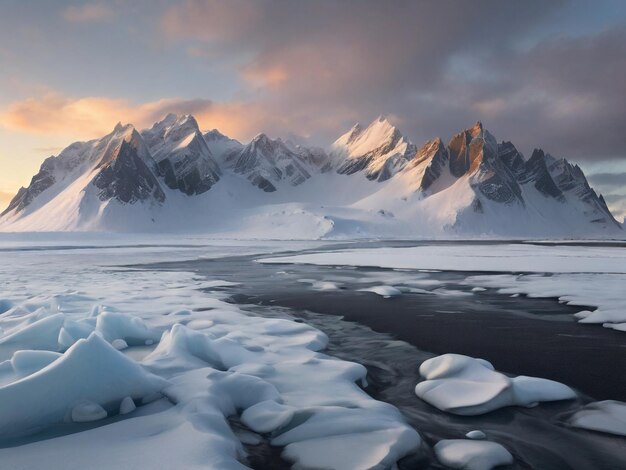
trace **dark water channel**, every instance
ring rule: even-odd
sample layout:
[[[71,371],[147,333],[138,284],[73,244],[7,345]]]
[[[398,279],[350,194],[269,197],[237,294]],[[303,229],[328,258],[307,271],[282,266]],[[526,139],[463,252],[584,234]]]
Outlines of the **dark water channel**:
[[[210,279],[222,279],[240,284],[224,289],[229,301],[242,305],[253,314],[264,316],[288,316],[310,324],[324,331],[331,338],[327,353],[365,365],[368,370],[368,392],[375,398],[395,404],[425,440],[422,452],[401,462],[400,468],[441,468],[432,454],[431,446],[441,439],[462,438],[469,430],[480,429],[491,439],[504,445],[515,457],[513,468],[552,469],[626,469],[626,439],[569,428],[565,423],[568,416],[587,401],[607,399],[626,400],[626,334],[593,325],[579,325],[571,315],[584,308],[560,304],[557,299],[540,299],[498,294],[495,288],[473,293],[463,282],[466,276],[485,273],[400,271],[385,269],[266,264],[256,263],[254,255],[210,260],[196,260],[145,266],[153,269],[193,271]],[[418,369],[423,360],[448,351],[487,359],[501,372],[542,377],[566,383],[581,392],[578,400],[540,405],[534,408],[506,408],[477,417],[460,417],[441,412],[417,398],[412,390],[420,379]],[[262,446],[251,450],[251,464],[256,468],[287,468],[276,450]],[[360,289],[391,284],[404,292],[401,296],[386,298]]]

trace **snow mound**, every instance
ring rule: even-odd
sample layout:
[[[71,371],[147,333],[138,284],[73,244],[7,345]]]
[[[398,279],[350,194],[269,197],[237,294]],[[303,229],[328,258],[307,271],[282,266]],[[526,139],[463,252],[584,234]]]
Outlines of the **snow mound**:
[[[495,371],[490,363],[482,359],[477,359],[457,354],[446,354],[424,361],[420,367],[420,373],[426,380],[417,384],[415,390],[417,396],[440,410],[459,415],[478,415],[508,406],[533,406],[540,402],[572,399],[577,396],[572,389],[560,383],[545,379],[523,376],[512,378]]]
[[[81,403],[80,403],[73,408],[71,412],[71,420],[78,423],[81,422],[90,422],[100,420],[106,418],[107,414],[106,410],[96,403],[86,401]]]
[[[607,401],[593,402],[586,406],[571,417],[569,421],[570,425],[580,428],[624,436],[626,436],[626,403],[612,400],[605,400]]]
[[[435,454],[440,462],[444,465],[453,469],[476,470],[488,470],[501,465],[509,465],[513,463],[513,456],[501,445],[494,442],[466,440],[462,439],[440,440],[434,447]]]
[[[466,438],[474,440],[482,440],[486,439],[486,436],[484,432],[479,430],[473,430],[465,434]]]
[[[16,381],[0,387],[0,436],[9,437],[30,433],[56,423],[61,423],[68,418],[82,420],[86,417],[97,415],[95,406],[80,405],[88,401],[103,409],[114,405],[117,407],[122,399],[128,395],[138,400],[158,393],[168,382],[145,371],[141,366],[117,351],[97,334],[91,334],[89,338],[80,340],[61,356],[42,369]],[[42,361],[43,356],[37,357],[30,354],[31,365],[35,359],[44,364],[51,356]]]
[[[161,333],[155,329],[148,328],[140,318],[115,312],[110,312],[106,311],[99,314],[97,318],[96,328],[108,342],[112,342],[120,339],[125,341],[127,345],[141,345],[146,344],[146,340],[155,342],[160,339]]]

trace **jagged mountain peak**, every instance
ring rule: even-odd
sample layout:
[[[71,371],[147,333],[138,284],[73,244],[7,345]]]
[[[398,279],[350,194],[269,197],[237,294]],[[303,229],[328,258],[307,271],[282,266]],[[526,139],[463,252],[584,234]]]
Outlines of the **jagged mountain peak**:
[[[289,151],[289,150],[283,141],[279,138],[274,139],[270,138],[267,134],[263,133],[259,133],[253,138],[247,146],[251,148],[265,153],[269,155],[273,153]]]
[[[388,179],[400,171],[408,161],[414,157],[416,148],[409,140],[404,137],[397,127],[393,126],[386,117],[380,116],[369,124],[366,128],[354,127],[335,142],[331,149],[331,156],[339,174],[352,174],[362,171],[368,179],[382,181]]]
[[[476,136],[484,132],[484,128],[483,124],[479,119],[472,127],[468,129],[470,133],[472,136]]]
[[[275,142],[280,140],[279,138],[275,139],[271,139],[266,133],[259,133],[252,139],[250,143],[258,143],[265,144],[271,142]]]
[[[489,131],[484,128],[482,122],[477,121],[475,125],[456,134],[452,137],[448,144],[448,149],[450,156],[450,170],[455,177],[460,177],[471,172],[477,171],[483,162],[493,163],[498,153],[498,145],[496,139]]]
[[[114,128],[111,133],[104,137],[113,136],[111,137],[117,136],[127,140],[133,138],[133,133],[137,131],[135,127],[132,123],[123,124],[119,121]]]
[[[207,191],[218,181],[221,174],[221,170],[201,132],[195,118],[189,114],[180,115],[168,114],[164,119],[156,123],[149,129],[144,130],[142,134],[157,163],[159,176],[163,177],[166,185],[172,189],[177,189],[188,195],[200,194]]]
[[[141,132],[144,134],[149,134],[166,140],[171,134],[174,139],[175,137],[191,133],[196,133],[200,134],[200,129],[195,117],[189,114],[179,115],[170,113],[161,120],[154,123],[152,127]]]
[[[312,174],[320,173],[327,160],[325,152],[320,153],[314,149],[307,149],[289,146],[279,138],[271,139],[266,133],[261,133],[256,136],[246,145],[228,154],[225,160],[225,165],[231,169],[237,174],[243,175],[254,185],[266,192],[275,192],[280,184],[287,183],[292,186],[297,186],[310,178]]]
[[[198,210],[214,203],[220,207],[236,193],[248,194],[236,204],[265,204],[260,201],[312,202],[323,196],[325,208],[328,200],[342,199],[337,204],[352,211],[366,210],[356,218],[368,219],[369,214],[394,213],[398,223],[415,221],[419,213],[426,219],[458,231],[464,229],[497,231],[512,225],[523,231],[530,224],[545,224],[566,233],[567,228],[609,230],[620,228],[611,215],[603,198],[590,187],[580,167],[536,149],[528,160],[508,141],[498,142],[480,121],[455,135],[447,145],[439,138],[431,139],[418,149],[384,116],[380,116],[365,127],[357,124],[334,143],[331,160],[324,150],[258,134],[245,146],[215,129],[202,134],[193,115],[168,114],[150,128],[139,132],[130,124],[118,123],[110,133],[100,139],[72,144],[55,157],[46,159],[28,187],[20,190],[0,219],[0,226],[11,228],[13,222],[25,221],[20,227],[53,229],[60,227],[95,227],[94,223],[128,220],[130,213],[123,207],[134,204],[133,214],[143,214],[149,226],[155,213],[163,217],[188,205]],[[353,178],[335,188],[335,182],[342,178],[322,175],[333,170],[345,174],[359,173],[369,179],[387,183],[379,185]],[[268,199],[252,195],[257,189],[280,193]],[[209,190],[219,183],[219,187],[195,204],[190,199]],[[312,178],[316,179],[302,189],[291,189]],[[188,213],[188,218],[211,216]],[[180,191],[190,197],[181,199]],[[64,215],[71,212],[71,221]]]
[[[210,141],[229,140],[233,140],[228,137],[219,131],[219,130],[215,128],[208,131],[207,131],[203,134],[205,139],[205,140]]]
[[[215,128],[209,131],[204,133],[203,137],[213,156],[220,165],[225,166],[227,165],[227,161],[233,153],[240,151],[244,147],[240,142],[225,135]]]
[[[351,143],[363,132],[364,128],[358,122],[353,125],[351,129],[337,139],[333,146],[340,147]]]

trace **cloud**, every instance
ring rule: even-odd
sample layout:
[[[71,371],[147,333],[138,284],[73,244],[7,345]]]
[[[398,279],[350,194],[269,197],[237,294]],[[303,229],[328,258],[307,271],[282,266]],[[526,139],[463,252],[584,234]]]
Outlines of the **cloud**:
[[[113,11],[110,6],[103,3],[88,3],[80,6],[74,5],[68,6],[63,12],[63,16],[66,21],[74,23],[87,23],[104,21],[110,19],[113,15]]]
[[[247,140],[263,130],[274,134],[289,126],[289,117],[273,113],[257,103],[236,101],[220,103],[205,99],[193,99],[171,98],[137,104],[128,100],[102,97],[68,97],[59,92],[49,92],[38,97],[33,97],[11,103],[0,115],[0,124],[12,130],[33,134],[63,136],[67,136],[68,140],[97,138],[108,133],[118,121],[131,123],[140,129],[148,127],[168,113],[193,114],[205,129],[218,128],[223,132],[238,139]]]
[[[14,196],[16,194],[6,191],[0,190],[0,212],[2,212],[8,205]]]
[[[618,189],[623,189],[626,193],[626,173],[598,173],[596,174],[589,174],[588,179],[595,185],[601,185],[604,187],[608,187]]]
[[[367,121],[384,112],[397,115],[403,131],[419,143],[438,135],[445,139],[480,118],[500,138],[515,142],[527,153],[538,145],[557,155],[580,160],[623,159],[626,149],[626,97],[626,31],[625,21],[606,31],[585,28],[585,37],[577,30],[566,37],[559,28],[564,9],[573,8],[570,1],[545,2],[529,0],[522,9],[514,2],[479,0],[474,2],[438,1],[324,1],[314,2],[186,0],[169,7],[160,21],[168,38],[186,44],[200,61],[202,50],[208,62],[222,56],[237,62],[239,73],[249,88],[241,93],[250,100],[289,118],[290,131],[316,135],[323,141],[331,140],[354,120]],[[308,116],[332,115],[339,128],[330,129],[326,120],[304,119]],[[556,32],[540,34],[536,31],[552,29]]]
[[[614,217],[619,221],[622,222],[622,221],[626,222],[626,195],[612,195],[604,195],[605,200]]]

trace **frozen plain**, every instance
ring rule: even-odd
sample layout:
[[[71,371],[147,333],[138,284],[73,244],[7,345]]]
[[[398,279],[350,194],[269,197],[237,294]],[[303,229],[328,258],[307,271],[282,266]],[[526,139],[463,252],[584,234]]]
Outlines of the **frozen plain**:
[[[396,461],[425,447],[421,438],[394,406],[371,398],[359,387],[367,380],[364,366],[323,355],[327,335],[300,322],[258,317],[224,300],[230,282],[189,272],[123,268],[127,265],[246,254],[257,255],[324,248],[323,242],[255,242],[149,237],[139,243],[119,235],[84,237],[39,235],[27,242],[23,236],[3,238],[0,247],[1,312],[0,317],[0,430],[3,442],[0,459],[12,468],[77,468],[161,468],[164,464],[176,468],[246,468],[244,445],[269,436],[273,445],[283,449],[283,457],[298,468],[392,468]],[[445,444],[459,465],[470,465],[464,458],[483,466],[467,468],[489,468],[489,462],[507,462],[501,448],[488,441],[469,445]],[[597,430],[608,405],[600,403],[582,410],[575,424]],[[618,422],[624,405],[609,403],[615,421],[608,424],[614,434],[624,433]],[[489,286],[487,281],[515,274],[469,276],[472,285]],[[372,291],[396,296],[392,282]],[[247,430],[231,426],[231,417],[239,419]],[[303,258],[281,259],[277,262],[303,262]],[[346,253],[329,251],[325,256],[342,257]],[[311,287],[326,290],[335,285],[331,283]],[[443,258],[439,269],[452,269]],[[360,258],[367,260],[368,253],[361,249]],[[432,265],[412,268],[438,269]],[[487,271],[499,271],[489,264]],[[609,275],[595,272],[586,275]]]

